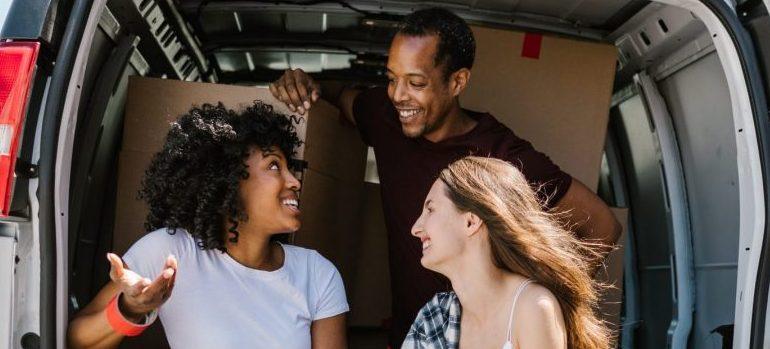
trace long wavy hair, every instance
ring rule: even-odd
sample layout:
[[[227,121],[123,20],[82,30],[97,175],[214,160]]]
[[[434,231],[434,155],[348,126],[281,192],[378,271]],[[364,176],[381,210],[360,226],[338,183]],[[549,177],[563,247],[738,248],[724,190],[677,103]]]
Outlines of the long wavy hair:
[[[245,162],[253,151],[265,151],[273,147],[280,149],[289,160],[301,142],[296,133],[295,126],[299,119],[274,112],[271,105],[256,101],[251,105],[239,112],[225,108],[222,104],[195,106],[171,125],[162,149],[155,154],[143,178],[139,197],[147,202],[149,210],[144,227],[149,231],[167,227],[172,235],[180,227],[192,235],[201,249],[217,249],[224,252],[226,237],[230,242],[238,243],[238,224],[248,219],[239,190],[241,181],[249,177]],[[296,162],[290,161],[289,165],[296,169]]]
[[[439,178],[446,186],[448,196],[459,210],[477,214],[487,227],[493,262],[498,268],[530,278],[551,291],[557,299],[561,307],[565,321],[568,347],[575,349],[609,349],[610,330],[596,315],[594,311],[598,297],[597,290],[598,286],[588,273],[592,266],[589,261],[598,256],[595,245],[580,242],[573,234],[563,228],[558,216],[544,211],[534,192],[521,172],[512,165],[502,160],[482,157],[466,157],[454,162],[441,172]]]

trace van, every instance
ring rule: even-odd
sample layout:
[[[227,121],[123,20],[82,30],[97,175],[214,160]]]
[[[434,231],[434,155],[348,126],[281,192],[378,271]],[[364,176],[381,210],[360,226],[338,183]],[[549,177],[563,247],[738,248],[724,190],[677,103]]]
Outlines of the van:
[[[286,68],[302,68],[321,80],[372,85],[381,84],[389,41],[399,18],[428,4],[412,1],[18,0],[12,0],[0,38],[0,348],[64,348],[68,319],[108,281],[105,253],[113,249],[116,204],[134,198],[118,195],[117,176],[129,76],[224,84],[263,85],[278,78]],[[596,183],[590,183],[609,205],[628,209],[628,224],[623,241],[621,322],[616,346],[626,348],[768,348],[770,265],[767,218],[770,213],[770,111],[767,103],[770,78],[770,0],[659,0],[529,1],[457,0],[428,5],[447,7],[477,27],[531,33],[614,46],[617,53],[605,128]],[[384,323],[349,327],[350,348],[384,348]],[[162,334],[123,343],[127,347],[164,347]],[[379,248],[367,253],[367,261],[384,261],[387,255]],[[367,180],[376,183],[376,173],[370,170]],[[377,303],[371,311],[388,312]],[[352,309],[369,306],[352,302]]]

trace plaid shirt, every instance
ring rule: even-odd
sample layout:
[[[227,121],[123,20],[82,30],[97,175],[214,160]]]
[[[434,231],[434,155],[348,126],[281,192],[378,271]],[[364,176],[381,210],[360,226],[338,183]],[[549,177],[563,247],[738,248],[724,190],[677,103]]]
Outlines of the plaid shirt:
[[[460,333],[461,307],[459,300],[454,292],[443,292],[435,295],[419,312],[406,337],[402,345],[401,349],[457,349],[459,345]]]

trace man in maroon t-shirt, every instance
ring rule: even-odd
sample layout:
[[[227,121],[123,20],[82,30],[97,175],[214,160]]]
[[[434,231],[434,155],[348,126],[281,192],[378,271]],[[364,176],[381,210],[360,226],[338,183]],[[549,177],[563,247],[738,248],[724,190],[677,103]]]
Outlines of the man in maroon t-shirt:
[[[440,171],[453,161],[469,154],[494,157],[509,161],[518,167],[537,191],[545,207],[568,212],[568,220],[576,234],[583,239],[605,244],[607,253],[620,235],[620,226],[607,206],[583,184],[562,171],[547,157],[488,114],[474,112],[461,108],[458,97],[468,84],[475,53],[475,42],[471,30],[463,20],[446,10],[434,8],[415,12],[404,19],[390,46],[387,67],[388,86],[362,90],[347,88],[336,94],[327,93],[327,97],[338,105],[347,119],[356,124],[364,141],[374,148],[380,180],[384,214],[388,233],[391,279],[393,321],[390,341],[393,347],[399,347],[418,311],[435,293],[448,290],[451,286],[445,278],[420,266],[422,246],[409,232],[420,214],[423,201]],[[270,85],[271,92],[294,111],[304,114],[321,95],[319,84],[301,70],[289,70],[277,81]]]

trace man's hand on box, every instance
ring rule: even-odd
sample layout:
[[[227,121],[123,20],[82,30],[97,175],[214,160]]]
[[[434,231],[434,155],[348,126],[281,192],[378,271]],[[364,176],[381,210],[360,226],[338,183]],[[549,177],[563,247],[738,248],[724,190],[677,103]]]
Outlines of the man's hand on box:
[[[312,104],[318,100],[321,94],[320,85],[313,80],[307,73],[300,69],[287,69],[284,73],[281,78],[269,85],[269,88],[274,97],[287,104],[289,109],[302,115],[311,108]]]

